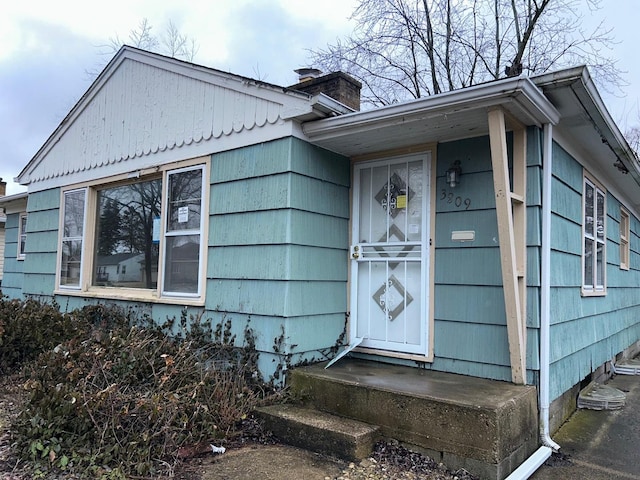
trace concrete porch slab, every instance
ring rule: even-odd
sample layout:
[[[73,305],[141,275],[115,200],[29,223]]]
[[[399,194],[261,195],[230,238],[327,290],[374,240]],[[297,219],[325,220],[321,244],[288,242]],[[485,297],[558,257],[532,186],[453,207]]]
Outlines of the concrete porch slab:
[[[509,383],[356,359],[344,359],[325,371],[323,364],[294,369],[291,378],[291,388],[306,404],[319,410],[379,426],[383,435],[417,447],[429,455],[453,468],[464,468],[483,478],[503,479],[538,447],[538,420],[536,390],[533,386],[520,386]]]

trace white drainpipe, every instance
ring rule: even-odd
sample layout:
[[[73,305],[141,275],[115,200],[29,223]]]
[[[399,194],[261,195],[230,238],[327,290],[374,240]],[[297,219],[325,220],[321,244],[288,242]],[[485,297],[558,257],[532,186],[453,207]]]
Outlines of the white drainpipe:
[[[524,480],[529,478],[551,455],[555,451],[559,450],[560,446],[551,439],[549,433],[549,380],[550,358],[550,253],[551,195],[552,173],[552,124],[545,124],[543,132],[543,177],[542,200],[542,230],[541,263],[541,308],[540,331],[540,376],[539,380],[540,436],[542,446],[509,475],[506,480]]]

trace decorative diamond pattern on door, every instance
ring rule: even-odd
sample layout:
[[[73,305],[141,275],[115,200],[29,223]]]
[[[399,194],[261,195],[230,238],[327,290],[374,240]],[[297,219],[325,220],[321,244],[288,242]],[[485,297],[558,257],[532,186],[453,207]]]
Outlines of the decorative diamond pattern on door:
[[[371,296],[385,314],[388,321],[392,321],[399,316],[402,311],[413,301],[413,297],[407,292],[399,280],[392,274],[387,281]]]
[[[413,196],[414,192],[409,188],[408,190],[405,182],[395,171],[389,180],[378,192],[375,197],[378,202],[383,208],[386,211],[394,218],[404,209]]]
[[[354,190],[353,247],[351,311],[351,339],[362,339],[361,347],[404,353],[427,355],[428,338],[428,300],[427,283],[428,261],[428,199],[429,185],[428,154],[424,154],[359,164],[355,165]]]

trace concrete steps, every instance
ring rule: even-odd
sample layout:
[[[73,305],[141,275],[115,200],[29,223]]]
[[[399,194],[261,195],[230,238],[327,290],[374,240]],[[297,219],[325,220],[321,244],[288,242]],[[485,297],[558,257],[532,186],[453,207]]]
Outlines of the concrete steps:
[[[287,404],[257,408],[257,413],[263,420],[266,428],[274,434],[277,438],[285,443],[323,454],[351,461],[361,460],[369,456],[372,452],[373,446],[379,435],[379,428],[356,420],[340,417],[315,410]]]
[[[344,433],[358,431],[358,424],[365,430],[375,424],[379,429],[370,435],[396,439],[455,469],[463,468],[484,479],[501,480],[507,476],[538,447],[538,424],[536,390],[532,387],[407,367],[354,359],[344,359],[326,370],[320,365],[293,369],[290,379],[290,387],[294,396],[300,398],[306,410],[301,416],[307,419],[298,422],[305,425],[304,429],[296,430],[292,426],[269,427],[280,438],[293,437],[298,444],[289,439],[285,441],[317,451],[347,458],[362,458],[371,452],[363,447],[353,447],[355,440],[334,439],[331,429],[321,427],[324,423],[343,422],[352,419],[362,423],[333,428]],[[314,419],[309,410],[319,411],[322,419]],[[292,417],[292,412],[303,412],[300,406],[300,410],[290,410],[290,414],[281,414],[281,418]],[[326,436],[328,441],[322,446],[321,438]],[[341,456],[340,451],[350,452]],[[333,444],[337,449],[328,448]],[[307,440],[309,446],[302,445]]]

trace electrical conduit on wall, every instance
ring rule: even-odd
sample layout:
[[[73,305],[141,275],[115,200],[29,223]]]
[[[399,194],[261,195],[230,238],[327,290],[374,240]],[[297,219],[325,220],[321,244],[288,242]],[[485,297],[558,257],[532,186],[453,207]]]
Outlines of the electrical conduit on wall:
[[[551,124],[545,124],[543,131],[543,173],[542,206],[541,286],[540,352],[539,364],[540,368],[539,384],[540,432],[540,438],[542,446],[536,451],[508,476],[506,480],[524,480],[529,478],[551,455],[555,451],[559,450],[560,446],[551,439],[549,433],[549,405],[550,333],[550,262],[551,247],[550,242],[552,166],[552,154],[553,132]]]

